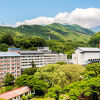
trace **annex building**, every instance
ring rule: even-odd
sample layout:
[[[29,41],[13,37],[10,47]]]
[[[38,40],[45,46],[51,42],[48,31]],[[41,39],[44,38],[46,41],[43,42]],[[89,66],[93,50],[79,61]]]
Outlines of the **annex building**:
[[[86,47],[80,47],[76,48],[74,55],[73,53],[72,55],[72,60],[73,64],[84,65],[91,63],[100,63],[100,48],[96,48]]]
[[[0,94],[0,99],[11,100],[22,100],[20,99],[24,96],[26,96],[30,94],[34,94],[36,93],[31,91],[33,90],[28,86],[24,86],[26,87],[21,87],[7,92]]]

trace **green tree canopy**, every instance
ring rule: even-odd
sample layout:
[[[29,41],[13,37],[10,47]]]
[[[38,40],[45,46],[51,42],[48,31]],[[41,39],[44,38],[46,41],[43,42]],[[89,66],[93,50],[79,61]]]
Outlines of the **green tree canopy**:
[[[27,85],[32,87],[33,89],[34,90],[35,90],[36,95],[42,95],[46,92],[48,85],[45,81],[41,80],[40,80],[36,77],[33,76],[35,75],[31,75],[26,79],[27,81]]]
[[[91,38],[90,37],[89,44],[94,47],[98,47],[99,46],[100,36],[100,32],[95,33]]]
[[[36,63],[35,65],[34,61],[32,61],[31,64],[33,68],[36,67]]]
[[[57,62],[56,64],[61,64],[59,65],[67,64],[63,61],[59,61],[61,62]]]
[[[1,39],[1,43],[4,43],[10,46],[14,44],[14,40],[12,35],[8,33],[9,34],[6,33],[2,35]]]
[[[9,46],[7,44],[3,43],[1,44],[0,45],[0,51],[4,51],[4,52],[8,51]]]
[[[33,88],[33,92],[35,89],[35,94],[38,95],[43,95],[45,92],[48,86],[48,84],[42,80],[39,79],[33,75],[29,75],[23,74],[25,75],[22,75],[17,78],[15,82],[19,87],[24,86],[31,86],[29,87]]]
[[[86,67],[87,71],[91,71],[94,72],[95,76],[96,76],[100,75],[100,63],[95,63],[91,64],[88,64]]]
[[[60,86],[58,85],[54,85],[54,86],[48,89],[48,92],[45,96],[53,98],[55,98],[55,100],[59,100],[59,95],[62,90]]]
[[[14,89],[14,86],[7,86],[5,89],[6,92]]]
[[[26,78],[29,76],[26,74],[24,74],[20,76],[15,80],[15,82],[19,87],[23,86],[27,86],[27,83]]]
[[[88,97],[90,96],[90,99],[88,100],[98,100],[99,94],[100,96],[100,77],[96,77],[98,78],[93,78],[86,80],[79,81],[71,84],[68,86],[67,87],[67,91],[71,99],[76,100],[81,94],[85,96],[89,96]]]
[[[34,75],[34,74],[37,70],[36,66],[35,68],[33,67],[29,67],[31,68],[27,68],[23,70],[22,74],[33,75]]]
[[[7,73],[4,79],[4,81],[3,81],[6,86],[13,85],[14,79],[15,79],[13,75],[9,73]]]
[[[81,73],[85,72],[83,71],[86,69],[82,66],[70,64],[66,64],[62,65],[58,64],[49,64],[51,65],[47,65],[38,69],[36,73],[34,75],[40,79],[43,80],[49,84],[49,87],[51,87],[55,85],[56,84],[60,86],[60,88],[61,86],[63,90],[64,88],[64,87],[70,83],[80,80],[81,78],[80,79]]]

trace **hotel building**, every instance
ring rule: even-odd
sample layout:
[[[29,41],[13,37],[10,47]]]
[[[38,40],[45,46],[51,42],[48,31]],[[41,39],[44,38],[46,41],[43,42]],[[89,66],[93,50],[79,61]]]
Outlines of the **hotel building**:
[[[15,52],[0,52],[0,81],[3,81],[4,78],[7,73],[12,73],[13,74],[15,78],[21,75],[20,61],[20,54],[19,54]]]
[[[34,51],[27,51],[19,50],[19,47],[18,49],[16,48],[9,48],[8,52],[9,51],[10,52],[14,52],[14,51],[19,53],[21,56],[21,62],[20,60],[21,64],[21,68],[23,69],[27,68],[32,67],[31,63],[33,60],[36,65],[36,67],[39,67],[44,66],[49,64],[53,64],[57,62],[62,61],[67,62],[67,55],[65,54],[60,53],[60,54],[53,52],[50,50],[49,51],[49,47],[39,47],[38,50]]]

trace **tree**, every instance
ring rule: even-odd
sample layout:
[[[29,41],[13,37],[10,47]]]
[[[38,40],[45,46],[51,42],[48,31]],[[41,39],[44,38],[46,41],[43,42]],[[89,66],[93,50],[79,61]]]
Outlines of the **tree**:
[[[76,100],[80,95],[89,97],[89,100],[98,100],[98,98],[100,94],[100,77],[96,77],[98,78],[93,78],[86,80],[88,79],[76,82],[73,83],[68,86],[67,87],[67,91],[71,99]]]
[[[97,32],[97,33],[93,35],[90,39],[88,43],[92,46],[94,47],[98,47],[98,46],[100,39],[100,32]]]
[[[29,100],[30,99],[31,99],[35,96],[32,94],[30,94],[27,96]]]
[[[63,53],[64,51],[64,44],[63,43],[56,40],[48,40],[47,42],[48,48],[49,46],[51,50],[59,53]]]
[[[23,37],[21,38],[16,38],[14,42],[15,47],[23,49],[27,49],[31,47],[30,40],[27,38]]]
[[[55,86],[48,89],[48,93],[46,94],[47,98],[48,96],[52,98],[55,98],[55,100],[59,100],[59,95],[62,90],[60,86],[58,85],[53,85]]]
[[[1,38],[1,43],[4,43],[10,46],[14,44],[14,40],[12,35],[8,33],[9,34],[5,33],[7,34],[3,34]]]
[[[14,79],[15,79],[13,75],[9,73],[7,73],[4,79],[4,81],[3,81],[6,86],[13,85]]]
[[[12,86],[7,86],[5,89],[6,92],[14,89],[14,87]]]
[[[38,95],[44,95],[45,91],[47,90],[48,84],[44,81],[39,79],[33,75],[29,75],[29,77],[27,77],[26,81],[27,79],[27,85],[32,87],[34,92],[35,89],[35,94]]]
[[[27,100],[27,97],[26,96],[22,96],[22,100]]]
[[[8,50],[9,46],[7,44],[3,43],[0,45],[0,51],[2,51],[6,52]]]
[[[61,64],[59,65],[67,64],[65,62],[61,61],[56,63],[57,64]]]
[[[30,43],[32,48],[33,47],[43,47],[47,45],[46,42],[46,40],[44,38],[37,36],[33,37],[30,38],[29,36]]]
[[[37,70],[36,66],[35,68],[33,67],[29,67],[31,68],[27,68],[23,70],[22,74],[33,75],[34,75],[34,74]]]
[[[36,63],[35,65],[34,61],[32,61],[31,64],[33,68],[36,67]]]
[[[66,52],[63,53],[67,54],[67,58],[70,59],[72,58],[72,55],[75,51],[75,49],[71,49],[73,50],[70,50]]]
[[[69,85],[67,84],[72,83],[81,79],[80,77],[82,72],[83,73],[85,70],[85,68],[83,66],[70,64],[66,64],[62,65],[58,64],[49,64],[51,65],[47,65],[38,69],[36,73],[34,75],[40,79],[43,80],[49,84],[49,87],[51,87],[55,85],[55,84],[59,85],[62,89],[64,89],[66,85]]]
[[[97,76],[100,74],[100,63],[94,63],[92,64],[88,64],[86,67],[87,71],[93,71],[96,77]]]
[[[17,78],[16,78],[15,82],[19,87],[23,86],[27,86],[27,83],[26,78],[29,76],[26,74],[24,74],[22,75]]]
[[[48,86],[48,84],[44,81],[39,79],[33,75],[27,75],[26,74],[19,76],[16,80],[15,82],[19,87],[24,86],[31,86],[29,87],[33,88],[33,92],[35,89],[35,94],[38,95],[43,95],[45,92]]]

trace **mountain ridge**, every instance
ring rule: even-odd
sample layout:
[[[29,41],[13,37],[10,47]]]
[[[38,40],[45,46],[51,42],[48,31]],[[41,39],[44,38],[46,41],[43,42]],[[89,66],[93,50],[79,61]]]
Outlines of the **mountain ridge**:
[[[88,39],[95,33],[90,30],[82,27],[78,25],[65,25],[57,23],[53,23],[53,24],[42,26],[44,25],[23,25],[16,27],[0,26],[0,32],[1,34],[6,33],[11,33],[13,35],[29,36],[39,36],[43,37],[48,40],[49,38],[55,40],[66,40],[81,41],[88,41]]]

